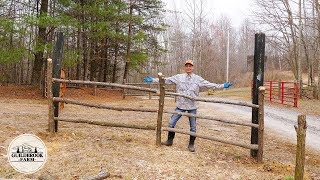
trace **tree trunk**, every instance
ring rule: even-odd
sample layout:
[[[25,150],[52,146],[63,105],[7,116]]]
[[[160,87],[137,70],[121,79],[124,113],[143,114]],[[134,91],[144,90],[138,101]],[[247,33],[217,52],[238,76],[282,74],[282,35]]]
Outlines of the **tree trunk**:
[[[123,84],[127,78],[128,74],[131,56],[131,44],[132,28],[132,23],[133,7],[132,0],[130,0],[129,14],[130,20],[129,18],[128,33],[127,45],[126,56],[126,61],[125,66],[123,80]]]
[[[100,82],[104,81],[103,80],[103,75],[104,71],[103,69],[105,61],[103,55],[104,57],[104,52],[103,48],[104,50],[106,46],[104,43],[105,42],[103,38],[102,38],[100,42],[99,43],[100,45],[98,46],[100,46],[98,50],[99,63],[98,70],[98,76],[97,80]]]
[[[299,96],[302,97],[302,89],[303,85],[302,76],[302,63],[301,65],[302,59],[302,50],[303,52],[302,47],[302,0],[299,0],[299,33],[298,54],[297,70],[298,72],[299,89]]]
[[[83,56],[83,64],[84,62],[83,68],[83,72],[84,72],[83,76],[83,80],[87,80],[88,78],[88,70],[89,64],[88,55],[87,38],[83,29],[82,36],[82,40]]]
[[[320,37],[320,28],[319,30],[320,26],[320,9],[319,0],[315,0],[315,3],[317,16],[318,21],[317,19],[318,33],[318,37]],[[318,69],[318,82],[317,86],[316,99],[318,99],[319,101],[320,97],[320,60],[318,56],[317,57],[318,67],[317,71]],[[320,44],[320,38],[316,38],[318,39],[318,44]]]
[[[117,79],[116,77],[117,73],[117,62],[119,49],[117,43],[115,46],[115,52],[114,59],[113,70],[112,79],[112,83],[115,83]]]
[[[107,37],[105,39],[105,44],[106,46],[104,50],[104,69],[103,78],[103,82],[107,82],[109,80],[107,79],[109,72],[109,61],[108,57],[109,45],[108,43],[109,41]]]
[[[91,51],[90,49],[90,80],[92,81],[96,81],[98,80],[97,77],[99,62],[98,56],[97,53],[99,51],[98,48],[97,40],[96,39],[92,39],[90,45],[91,43],[90,47]]]
[[[86,1],[84,0],[80,0],[81,7],[82,7],[81,19],[82,29],[81,27],[82,42],[83,60],[83,80],[88,80],[88,69],[89,65],[88,54],[87,40],[86,29],[84,26],[84,25],[86,21],[86,15],[84,9],[84,8]]]
[[[46,27],[39,26],[38,29],[37,43],[36,47],[41,47],[41,50],[39,50],[35,53],[35,57],[34,66],[32,71],[32,75],[31,82],[33,85],[37,85],[39,84],[42,77],[40,77],[41,72],[43,64],[43,59],[44,51],[42,47],[46,44],[46,38],[47,36],[46,31]],[[41,0],[40,15],[46,15],[48,11],[48,0]]]

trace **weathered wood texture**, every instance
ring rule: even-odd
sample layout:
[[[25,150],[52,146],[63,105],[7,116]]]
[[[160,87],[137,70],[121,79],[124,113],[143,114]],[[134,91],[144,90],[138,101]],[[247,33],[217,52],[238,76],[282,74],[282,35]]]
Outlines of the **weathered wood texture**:
[[[259,91],[259,87],[264,85],[264,78],[265,48],[265,34],[261,33],[256,33],[255,35],[255,39],[254,60],[253,74],[252,95],[252,104],[258,105]],[[257,128],[251,128],[251,144],[258,144],[259,136],[259,129]],[[259,113],[258,109],[252,109],[252,123],[257,124],[259,124]],[[251,150],[250,153],[251,157],[256,158],[257,158],[258,154],[258,150]]]
[[[129,111],[148,112],[158,112],[158,110],[157,109],[145,108],[136,108],[122,107],[118,107],[106,105],[97,104],[82,102],[75,100],[68,99],[64,98],[59,98],[55,97],[54,96],[53,101],[62,102],[64,102],[68,104],[82,105],[83,106],[92,107],[96,108],[113,110],[120,111]],[[222,119],[217,118],[209,116],[197,115],[192,114],[188,113],[178,112],[170,110],[163,110],[163,113],[172,114],[176,114],[174,113],[180,114],[184,116],[191,117],[195,117],[201,119],[211,120],[220,122],[232,124],[237,125],[247,126],[259,128],[259,125],[251,123],[241,122],[234,121]]]
[[[251,123],[241,122],[234,121],[223,119],[221,119],[209,116],[201,115],[189,114],[191,113],[178,112],[170,110],[164,110],[164,113],[173,114],[180,114],[184,116],[191,117],[195,117],[201,119],[211,120],[221,122],[230,124],[246,126],[259,128],[257,127],[259,127],[259,125]]]
[[[58,102],[64,102],[68,104],[82,105],[83,106],[91,107],[103,109],[107,109],[119,111],[130,111],[147,112],[157,112],[157,110],[156,109],[142,108],[138,108],[122,107],[118,107],[107,105],[98,104],[83,102],[78,101],[64,98],[59,98],[55,97],[54,96],[53,101]]]
[[[165,89],[164,84],[165,86],[165,80],[163,75],[161,74],[163,73],[158,73],[159,81],[160,96],[159,99],[159,105],[157,121],[156,138],[156,144],[157,146],[161,146],[161,133],[162,121],[164,105]]]
[[[203,135],[188,131],[184,130],[182,130],[174,128],[162,127],[163,132],[164,131],[169,131],[184,134],[193,136],[201,138],[206,139],[223,143],[237,146],[249,149],[253,149],[257,150],[258,149],[258,145],[253,145],[247,144],[231,141],[221,139],[216,137],[205,135]]]
[[[166,92],[166,95],[169,95],[182,97],[197,101],[206,102],[219,103],[235,105],[244,106],[255,108],[257,108],[260,106],[251,103],[239,101],[234,100],[234,101],[223,100],[219,99],[209,98],[211,99],[205,98],[196,97],[196,98],[189,96],[177,93],[170,92]]]
[[[156,93],[158,92],[156,89],[141,87],[129,85],[112,83],[100,82],[87,81],[75,80],[69,80],[55,79],[54,77],[53,81],[56,82],[58,82],[72,84],[79,84],[94,85],[105,86],[116,87],[120,88],[136,90],[150,92]],[[250,107],[257,108],[260,106],[246,102],[238,101],[230,101],[217,99],[199,98],[200,97],[195,98],[190,96],[184,95],[177,93],[169,92],[165,92],[166,95],[178,96],[183,97],[197,101],[206,102],[219,103],[230,104],[234,105],[245,106]]]
[[[63,98],[66,93],[67,89],[67,87],[65,83],[60,83],[60,90],[59,97]],[[61,71],[60,77],[61,79],[65,79],[66,75],[64,70],[62,68]],[[59,113],[64,107],[64,102],[60,102],[59,105]]]
[[[114,83],[98,82],[91,81],[73,80],[66,80],[58,79],[54,78],[53,81],[56,82],[71,84],[82,84],[89,85],[106,86],[115,87],[127,89],[131,89],[136,90],[150,92],[157,93],[157,90],[148,88],[141,87],[129,85],[119,84]]]
[[[106,86],[143,91],[151,93],[155,93],[160,96],[158,109],[143,108],[123,107],[116,107],[108,105],[95,104],[91,103],[81,102],[74,100],[62,98],[54,97],[52,99],[53,102],[63,102],[71,104],[80,105],[90,107],[113,110],[122,111],[154,112],[158,113],[157,123],[156,127],[134,125],[130,125],[97,121],[90,121],[81,119],[71,120],[60,118],[55,117],[54,120],[57,121],[61,121],[77,123],[84,123],[105,126],[120,127],[140,129],[145,129],[152,130],[156,129],[156,145],[159,146],[161,145],[161,131],[171,131],[184,134],[228,144],[250,149],[256,152],[258,152],[256,157],[258,162],[262,162],[263,150],[264,117],[264,102],[263,93],[259,92],[262,94],[259,98],[259,104],[257,105],[245,102],[237,101],[231,101],[218,99],[196,98],[176,93],[166,92],[165,89],[164,76],[159,72],[159,90],[149,88],[133,86],[129,85],[121,84],[98,82],[75,80],[65,80],[52,78],[51,82],[56,82],[72,84],[81,84],[98,86]],[[163,113],[175,114],[175,113],[183,115],[189,117],[194,117],[202,119],[212,120],[220,122],[251,127],[259,130],[259,144],[247,144],[225,140],[210,136],[202,135],[187,131],[171,128],[162,127],[162,119]],[[207,102],[228,104],[258,108],[259,114],[259,124],[240,122],[233,121],[206,116],[197,115],[186,113],[164,110],[164,99],[165,95],[178,96],[183,97],[197,101]]]
[[[107,105],[96,104],[84,102],[80,102],[80,101],[63,98],[59,98],[55,97],[54,96],[53,101],[62,102],[64,102],[68,104],[82,105],[83,106],[92,107],[96,108],[113,110],[120,111],[128,111],[147,112],[158,112],[158,110],[157,109],[145,108],[140,108],[122,107],[118,107]],[[244,122],[240,122],[222,119],[217,118],[209,116],[197,115],[192,114],[188,113],[178,112],[170,110],[163,110],[163,113],[172,114],[176,114],[174,113],[180,114],[184,116],[191,117],[195,117],[201,119],[211,120],[220,122],[232,124],[237,125],[247,126],[254,127],[258,128],[259,126],[256,124],[248,123]]]
[[[48,129],[50,133],[54,133],[55,131],[54,111],[53,99],[52,86],[52,77],[53,79],[52,68],[53,64],[52,63],[52,59],[48,59],[47,62],[47,89],[48,105],[49,109],[48,116]]]
[[[55,120],[60,121],[74,123],[83,123],[96,125],[103,126],[117,127],[130,128],[135,129],[150,130],[154,130],[157,128],[154,126],[149,126],[133,125],[117,123],[106,122],[102,121],[96,121],[81,119],[72,119],[62,118],[58,117],[60,118],[54,118]]]
[[[63,56],[64,38],[64,36],[62,32],[58,32],[56,42],[53,51],[53,65],[52,70],[53,74],[53,78],[61,79],[61,72]],[[60,97],[60,83],[55,83],[57,82],[52,81],[53,83],[52,87],[53,97]],[[59,104],[58,102],[54,102],[54,116],[57,117],[59,116]],[[59,131],[58,130],[58,121],[55,121],[55,132]]]
[[[259,107],[258,112],[258,126],[259,124],[258,131],[258,145],[257,160],[258,162],[262,162],[263,161],[263,157],[264,133],[264,97],[265,89],[262,85],[260,88],[259,86],[259,92],[258,103]]]
[[[297,138],[297,142],[296,157],[295,177],[294,179],[297,180],[303,180],[304,174],[305,156],[305,142],[307,125],[306,120],[306,116],[304,115],[299,115],[298,118]]]

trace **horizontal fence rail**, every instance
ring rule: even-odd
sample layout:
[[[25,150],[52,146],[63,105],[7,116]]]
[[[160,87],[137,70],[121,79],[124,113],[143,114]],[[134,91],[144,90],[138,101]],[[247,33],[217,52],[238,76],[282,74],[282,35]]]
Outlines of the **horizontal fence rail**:
[[[161,131],[170,131],[189,135],[201,138],[237,146],[258,151],[258,156],[254,156],[258,162],[262,162],[263,148],[264,118],[264,107],[263,102],[265,89],[262,86],[259,90],[259,101],[258,105],[246,102],[229,100],[193,97],[173,92],[166,92],[164,76],[160,73],[158,74],[159,80],[158,89],[147,87],[140,87],[126,84],[122,84],[99,82],[76,80],[66,80],[57,78],[53,78],[52,71],[52,61],[48,61],[47,79],[48,85],[48,92],[49,114],[48,123],[50,132],[57,132],[58,128],[58,121],[74,123],[80,123],[104,126],[120,127],[129,128],[151,130],[156,130],[156,145],[161,146]],[[152,93],[156,93],[155,95],[159,96],[159,104],[157,109],[147,108],[123,107],[118,107],[109,105],[89,103],[60,97],[53,97],[52,87],[52,83],[82,84],[87,85],[101,86],[106,86],[147,92]],[[247,144],[229,140],[224,140],[216,137],[199,134],[184,130],[174,128],[162,127],[163,113],[170,114],[178,114],[189,117],[192,117],[237,125],[246,126],[258,129],[259,140],[258,143]],[[259,123],[257,124],[246,122],[241,122],[216,118],[211,116],[199,115],[182,112],[178,112],[170,110],[164,110],[164,99],[165,95],[187,98],[196,101],[227,104],[257,108],[259,112]],[[156,113],[158,114],[156,126],[142,125],[133,125],[109,122],[80,119],[68,119],[59,117],[58,113],[53,113],[53,109],[56,110],[56,108],[52,106],[58,102],[63,102],[69,104],[79,105],[88,107],[120,111],[130,111],[141,112]],[[60,91],[58,89],[54,91]]]
[[[131,111],[148,112],[159,112],[155,109],[143,108],[137,108],[121,107],[117,107],[111,106],[100,104],[96,104],[84,102],[79,102],[81,101],[74,100],[63,98],[54,97],[53,100],[53,101],[58,102],[64,102],[68,104],[82,105],[83,106],[91,107],[103,109],[115,110],[118,111]]]
[[[82,119],[69,119],[57,117],[55,117],[54,120],[59,121],[74,123],[81,123],[97,125],[102,126],[118,127],[129,128],[137,129],[150,130],[154,130],[156,129],[155,126],[149,126],[133,125],[117,123],[113,123],[102,121],[94,121]]]
[[[139,91],[137,93],[137,90],[127,89],[128,90],[123,89],[123,98],[124,98],[128,96],[144,96],[148,95],[149,99],[152,99],[152,96],[159,96],[159,94],[156,94],[151,92],[147,92]],[[124,85],[132,85],[141,87],[145,87],[153,89],[158,89],[159,87],[159,83],[124,83]],[[175,92],[176,88],[176,85],[172,84],[166,84],[165,89],[166,92]],[[170,97],[170,95],[166,95],[168,94],[165,95]]]
[[[159,94],[159,91],[156,89],[141,87],[130,85],[118,84],[114,83],[98,82],[89,81],[75,80],[66,80],[53,78],[53,82],[67,83],[76,84],[96,85],[106,86],[122,88],[127,89],[137,90],[140,91],[151,92]],[[169,95],[182,97],[197,101],[205,102],[220,103],[235,105],[244,106],[255,108],[259,108],[259,106],[251,103],[239,101],[221,100],[217,99],[213,99],[194,97],[189,96],[177,93],[169,92],[165,92],[166,95]]]
[[[67,83],[74,84],[78,84],[93,85],[108,86],[112,87],[116,87],[126,89],[130,89],[142,91],[157,93],[157,90],[155,89],[141,87],[129,85],[119,84],[114,83],[98,82],[91,81],[73,80],[66,80],[53,78],[53,82]]]
[[[106,109],[118,111],[131,111],[146,112],[150,112],[155,113],[159,111],[157,109],[143,108],[122,107],[118,107],[100,104],[96,104],[84,102],[79,101],[70,99],[54,97],[53,100],[55,102],[64,102],[68,104],[71,104],[84,106],[102,109]],[[258,126],[257,124],[241,122],[233,121],[222,119],[217,118],[209,116],[200,115],[196,115],[194,114],[181,112],[166,110],[164,110],[163,113],[172,114],[180,114],[187,117],[195,117],[201,119],[211,120],[221,122],[237,125],[247,126],[252,127],[258,128]]]
[[[166,93],[166,94],[174,96],[177,96],[187,98],[195,101],[206,102],[219,103],[235,105],[244,106],[255,108],[259,108],[259,105],[254,104],[246,102],[238,101],[223,100],[219,99],[209,98],[211,99],[205,98],[193,97],[177,93],[167,92]]]
[[[257,124],[249,123],[233,121],[222,119],[217,118],[209,116],[199,115],[192,114],[190,113],[178,112],[174,111],[164,110],[164,113],[173,114],[178,114],[189,117],[193,117],[201,119],[211,120],[225,123],[237,125],[253,127],[257,128],[260,126]]]
[[[174,128],[162,127],[162,130],[165,131],[175,132],[178,133],[185,134],[201,138],[206,139],[223,143],[228,144],[229,144],[241,147],[254,150],[258,150],[258,145],[252,145],[254,144],[248,145],[248,144],[236,142],[225,140],[211,136],[198,134],[196,133],[185,130],[178,129]]]

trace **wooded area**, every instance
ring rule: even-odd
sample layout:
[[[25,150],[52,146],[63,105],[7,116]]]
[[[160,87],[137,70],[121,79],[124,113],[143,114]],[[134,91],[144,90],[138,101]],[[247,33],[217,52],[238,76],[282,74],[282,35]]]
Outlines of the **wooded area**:
[[[64,32],[65,38],[63,60],[63,66],[67,73],[67,77],[71,79],[94,80],[104,82],[114,82],[122,78],[126,78],[129,69],[136,69],[143,66],[147,62],[148,58],[155,56],[163,50],[157,38],[158,34],[164,30],[165,25],[163,21],[163,3],[159,0],[131,0],[127,1],[121,0],[60,0],[56,1],[52,0],[40,0],[36,1],[24,0],[22,1],[10,0],[1,1],[0,8],[0,47],[1,45],[0,55],[1,72],[0,79],[3,82],[22,84],[40,84],[40,77],[43,77],[46,59],[52,56],[53,45],[55,40],[55,34],[58,32]]]
[[[318,0],[255,0],[255,5],[249,10],[253,14],[238,27],[233,27],[231,18],[223,15],[213,18],[213,13],[207,6],[208,0],[186,0],[182,8],[168,7],[160,0],[42,0],[33,1],[29,0],[2,0],[0,4],[0,83],[29,84],[39,84],[44,75],[45,59],[52,58],[52,53],[56,32],[63,32],[65,36],[63,63],[67,79],[87,80],[105,82],[122,82],[124,78],[131,82],[141,82],[145,75],[150,74],[155,76],[160,71],[167,76],[181,72],[181,65],[185,59],[193,59],[196,65],[195,72],[211,82],[224,82],[226,78],[226,58],[230,57],[229,79],[236,82],[245,72],[253,70],[248,68],[248,57],[253,55],[254,45],[254,34],[260,31],[266,33],[266,51],[267,59],[266,70],[289,70],[293,72],[297,81],[302,82],[302,73],[308,73],[308,85],[320,90],[319,82],[320,70],[319,56],[320,32],[320,8]]]

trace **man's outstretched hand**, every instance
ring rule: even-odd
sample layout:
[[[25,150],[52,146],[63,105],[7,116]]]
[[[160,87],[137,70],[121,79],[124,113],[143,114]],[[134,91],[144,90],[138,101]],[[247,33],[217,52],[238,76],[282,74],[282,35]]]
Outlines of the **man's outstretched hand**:
[[[233,85],[231,84],[233,83],[228,82],[225,82],[224,84],[224,88],[228,88]]]
[[[148,83],[152,83],[153,82],[153,78],[151,76],[147,76],[144,78],[144,82]]]

